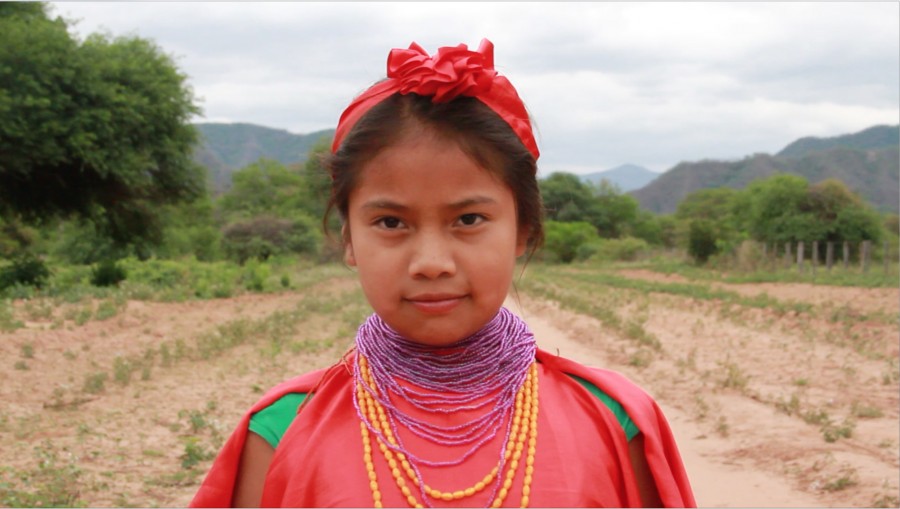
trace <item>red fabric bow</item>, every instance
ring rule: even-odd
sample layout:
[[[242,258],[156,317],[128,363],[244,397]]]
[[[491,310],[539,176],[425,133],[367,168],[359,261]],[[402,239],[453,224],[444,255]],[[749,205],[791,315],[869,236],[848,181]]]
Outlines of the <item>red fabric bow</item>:
[[[475,97],[489,107],[508,123],[528,150],[537,160],[539,153],[525,107],[511,83],[494,69],[493,54],[493,45],[488,39],[483,39],[477,51],[470,51],[465,44],[439,48],[436,55],[430,57],[423,48],[414,42],[406,49],[392,49],[388,57],[387,66],[387,79],[376,84],[358,96],[342,114],[337,128],[331,152],[336,152],[344,138],[360,118],[375,105],[397,92],[404,94],[415,93],[419,95],[432,97],[433,103],[443,103],[460,96]]]

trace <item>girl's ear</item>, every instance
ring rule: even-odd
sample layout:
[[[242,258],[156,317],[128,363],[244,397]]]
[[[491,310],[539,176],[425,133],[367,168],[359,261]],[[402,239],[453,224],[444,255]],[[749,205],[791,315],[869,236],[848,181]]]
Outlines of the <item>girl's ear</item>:
[[[344,260],[347,265],[355,267],[356,266],[356,262],[352,244],[347,224],[343,224],[341,231],[341,234],[344,246]]]

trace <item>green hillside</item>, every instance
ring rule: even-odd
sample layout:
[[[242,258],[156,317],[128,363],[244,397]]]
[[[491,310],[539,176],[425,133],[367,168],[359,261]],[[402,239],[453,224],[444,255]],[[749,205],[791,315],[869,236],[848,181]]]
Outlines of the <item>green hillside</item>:
[[[638,200],[642,208],[657,213],[673,213],[679,202],[688,194],[699,189],[726,187],[741,189],[753,180],[765,178],[779,172],[801,175],[813,184],[831,177],[840,179],[880,211],[900,212],[900,144],[898,126],[889,127],[879,126],[855,134],[823,139],[804,138],[789,145],[777,155],[757,154],[738,161],[720,161],[710,160],[680,163],[643,188],[630,193]]]
[[[848,148],[864,150],[875,150],[898,145],[898,139],[900,139],[900,126],[875,126],[856,133],[828,138],[804,137],[790,144],[775,155],[782,157],[802,157],[814,152],[821,152],[837,148]]]
[[[308,152],[313,145],[322,138],[330,140],[333,135],[334,130],[322,130],[307,134],[295,134],[284,130],[244,123],[227,124],[223,123],[199,123],[195,125],[200,133],[202,142],[195,149],[194,160],[208,169],[216,191],[222,191],[230,185],[231,173],[264,157],[276,160],[284,164],[304,162]]]

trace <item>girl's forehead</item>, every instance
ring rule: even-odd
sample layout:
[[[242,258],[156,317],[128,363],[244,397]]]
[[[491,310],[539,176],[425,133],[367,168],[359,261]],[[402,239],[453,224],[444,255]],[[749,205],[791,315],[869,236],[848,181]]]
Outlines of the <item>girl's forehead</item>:
[[[414,201],[427,201],[432,199],[438,201],[454,200],[463,195],[502,193],[509,192],[509,188],[497,177],[496,173],[485,168],[467,153],[456,141],[442,137],[413,135],[405,137],[404,141],[389,146],[361,167],[356,184],[351,196],[391,195]]]

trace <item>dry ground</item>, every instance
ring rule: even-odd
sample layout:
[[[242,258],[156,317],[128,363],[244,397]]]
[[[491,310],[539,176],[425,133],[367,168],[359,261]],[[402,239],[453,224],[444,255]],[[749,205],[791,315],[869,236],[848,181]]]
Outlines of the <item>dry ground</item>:
[[[724,285],[731,291],[751,295],[763,292],[780,301],[809,303],[809,312],[761,309],[667,294],[638,292],[571,283],[564,294],[597,302],[615,314],[598,317],[524,287],[508,304],[530,322],[541,346],[586,363],[623,371],[657,398],[670,420],[702,506],[898,506],[898,378],[898,290],[841,288],[791,284]],[[81,321],[77,315],[86,304],[16,303],[16,314],[27,327],[0,333],[0,494],[6,481],[22,497],[37,493],[45,506],[72,502],[94,506],[182,506],[188,503],[214,452],[261,391],[292,375],[329,364],[349,346],[355,328],[367,309],[350,275],[330,279],[303,291],[179,303],[124,301],[109,319]],[[631,279],[676,279],[643,270],[619,273]]]

